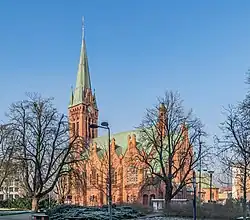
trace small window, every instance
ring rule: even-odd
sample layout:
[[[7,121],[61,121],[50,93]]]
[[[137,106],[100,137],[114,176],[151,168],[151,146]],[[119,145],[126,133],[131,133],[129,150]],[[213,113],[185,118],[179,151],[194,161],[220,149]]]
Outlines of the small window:
[[[96,137],[95,136],[95,129],[92,129],[92,138]]]
[[[71,128],[73,132],[73,135],[75,135],[75,123],[72,123],[72,128]]]
[[[117,172],[115,172],[114,175],[114,184],[117,184]]]
[[[79,135],[79,122],[77,122],[76,127],[76,134]]]

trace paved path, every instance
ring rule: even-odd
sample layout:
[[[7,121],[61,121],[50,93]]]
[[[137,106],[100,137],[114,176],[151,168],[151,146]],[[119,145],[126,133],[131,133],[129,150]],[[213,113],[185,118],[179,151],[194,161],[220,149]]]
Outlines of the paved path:
[[[14,215],[4,216],[0,216],[0,220],[31,220],[31,214],[20,214],[18,215]]]

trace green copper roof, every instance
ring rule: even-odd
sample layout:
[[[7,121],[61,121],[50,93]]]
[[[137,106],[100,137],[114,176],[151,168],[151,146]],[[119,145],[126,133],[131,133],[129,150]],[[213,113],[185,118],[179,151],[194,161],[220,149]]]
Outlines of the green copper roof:
[[[128,145],[128,135],[132,136],[134,133],[136,136],[137,141],[138,141],[139,131],[137,130],[131,130],[133,131],[128,131],[115,134],[111,135],[111,141],[114,137],[115,139],[116,147],[116,151],[118,155],[122,155],[126,152]],[[100,157],[103,155],[103,149],[106,149],[108,144],[108,137],[106,134],[105,136],[101,136],[94,139],[92,141],[97,143],[97,146],[99,149],[98,153]]]
[[[111,135],[111,141],[114,137],[115,141],[116,147],[116,153],[119,155],[125,155],[126,151],[128,147],[128,137],[130,134],[131,138],[133,134],[136,134],[137,148],[145,150],[148,153],[150,153],[152,149],[150,142],[146,143],[147,141],[144,142],[142,136],[140,129],[136,129],[138,130],[133,130],[119,133]],[[106,136],[101,136],[96,138],[91,141],[97,143],[97,153],[99,158],[102,158],[104,154],[107,154],[108,138],[107,134]],[[161,163],[159,160],[159,156],[157,156],[155,160],[152,160],[152,164],[151,165],[155,168],[153,168],[156,173],[161,171]],[[163,152],[164,163],[167,163],[168,159],[168,153],[165,149]],[[168,142],[166,138],[164,141],[164,145],[167,146]],[[149,128],[151,134],[155,129]],[[207,185],[207,181],[205,184],[202,185]]]
[[[82,35],[82,40],[80,56],[80,60],[79,62],[77,76],[76,85],[74,93],[73,102],[69,104],[71,105],[75,105],[79,104],[83,102],[83,93],[85,89],[90,89],[91,91],[91,83],[89,69],[87,53],[86,49],[86,45],[84,35],[84,29]]]
[[[85,39],[83,37],[82,42],[81,48],[80,59],[78,69],[76,85],[76,88],[80,88],[78,87],[84,88],[91,89],[90,75],[89,70],[87,54],[86,49]]]

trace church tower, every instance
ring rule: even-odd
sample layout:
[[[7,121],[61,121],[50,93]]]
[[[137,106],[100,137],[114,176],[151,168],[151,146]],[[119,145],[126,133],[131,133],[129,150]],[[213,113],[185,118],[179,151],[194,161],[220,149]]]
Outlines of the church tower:
[[[70,102],[68,109],[69,121],[71,127],[71,131],[72,131],[74,135],[78,135],[82,137],[86,140],[92,139],[97,137],[97,129],[90,129],[89,126],[91,124],[98,124],[98,111],[95,94],[92,90],[91,86],[91,82],[88,61],[84,32],[84,24],[82,21],[82,37],[80,57],[75,88],[71,93]]]

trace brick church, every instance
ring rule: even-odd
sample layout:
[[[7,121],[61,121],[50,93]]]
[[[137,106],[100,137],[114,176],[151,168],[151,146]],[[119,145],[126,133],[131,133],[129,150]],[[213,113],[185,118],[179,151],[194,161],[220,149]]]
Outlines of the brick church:
[[[75,182],[71,177],[69,198],[71,203],[76,204],[97,206],[107,204],[108,187],[107,183],[108,173],[107,153],[108,137],[104,136],[99,137],[97,129],[91,129],[89,124],[98,124],[98,108],[95,94],[92,89],[91,82],[91,76],[89,71],[88,58],[86,50],[86,44],[83,29],[82,37],[80,57],[75,88],[72,92],[68,109],[69,121],[72,126],[73,131],[85,139],[89,140],[88,153],[88,159],[83,161],[80,166],[76,167],[76,171],[79,175]],[[139,130],[133,130],[115,134],[111,134],[112,182],[112,202],[117,204],[138,202],[148,206],[152,198],[163,198],[164,192],[164,188],[161,183],[149,185],[144,184],[147,177],[147,173],[144,165],[136,160],[132,160],[137,153],[137,146],[139,139]],[[181,192],[180,198],[186,198],[187,191],[186,189]]]

